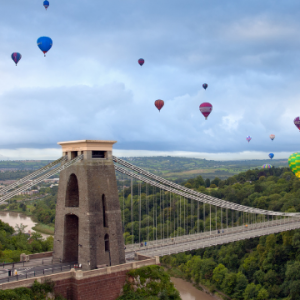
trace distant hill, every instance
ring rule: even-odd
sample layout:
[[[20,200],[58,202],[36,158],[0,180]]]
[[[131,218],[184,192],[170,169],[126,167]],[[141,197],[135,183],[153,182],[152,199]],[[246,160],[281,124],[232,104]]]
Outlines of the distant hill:
[[[221,179],[225,179],[231,176],[250,169],[260,168],[264,164],[270,164],[275,167],[288,167],[288,161],[283,159],[274,159],[271,161],[270,159],[262,160],[250,160],[228,161],[218,161],[202,159],[181,157],[163,156],[156,157],[139,157],[121,158],[123,159],[160,176],[170,179],[176,179],[180,178],[185,179],[192,178],[201,175],[205,178],[214,179],[212,178],[218,177]]]

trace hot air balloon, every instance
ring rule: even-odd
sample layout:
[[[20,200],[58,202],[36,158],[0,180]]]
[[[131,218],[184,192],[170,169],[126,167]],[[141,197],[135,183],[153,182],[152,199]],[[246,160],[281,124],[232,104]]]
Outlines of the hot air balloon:
[[[261,167],[264,169],[269,169],[273,167],[269,164],[265,164]]]
[[[275,156],[274,155],[273,153],[269,153],[268,157],[269,156],[271,159]]]
[[[294,120],[294,123],[296,127],[300,130],[300,117],[296,117]]]
[[[43,6],[45,7],[46,11],[49,6],[49,1],[45,0],[43,3]]]
[[[290,168],[292,171],[296,176],[296,177],[300,178],[300,153],[295,153],[291,154],[288,160],[288,161]]]
[[[143,65],[145,61],[143,60],[145,59],[141,58],[138,60],[138,62],[140,65],[141,67]]]
[[[160,99],[159,99],[155,101],[155,105],[158,110],[160,111],[164,105],[164,101]]]
[[[208,86],[209,85],[205,83],[202,85],[205,90],[206,90]]]
[[[251,140],[252,139],[251,136],[247,136],[246,139],[248,142],[248,144]]]
[[[46,54],[51,48],[53,44],[52,39],[48,37],[41,37],[37,40],[37,44],[40,49],[44,54],[45,57],[46,55]]]
[[[19,53],[17,52],[13,52],[15,53],[12,53],[11,57],[14,62],[15,62],[15,63],[17,67],[17,64],[20,60],[22,57],[23,56]]]
[[[270,138],[272,141],[275,139],[275,135],[273,134],[272,135],[271,133]]]
[[[205,102],[203,103],[199,106],[199,108],[201,113],[202,113],[206,120],[207,120],[207,118],[210,114],[213,108],[213,107],[210,103],[206,102]]]

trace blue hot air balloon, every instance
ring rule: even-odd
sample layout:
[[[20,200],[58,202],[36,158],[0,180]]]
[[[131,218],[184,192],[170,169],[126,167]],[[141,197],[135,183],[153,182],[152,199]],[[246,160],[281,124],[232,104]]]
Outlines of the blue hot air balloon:
[[[45,7],[46,11],[49,6],[49,1],[45,0],[43,3],[43,6]]]
[[[268,156],[272,159],[274,156],[273,152],[272,154],[271,152]]]
[[[48,37],[41,37],[37,40],[37,44],[40,49],[44,54],[45,57],[46,55],[46,54],[51,48],[53,44],[52,39]]]
[[[15,63],[17,67],[17,64],[20,60],[22,57],[23,56],[19,53],[17,52],[13,52],[15,53],[12,53],[11,57],[14,62],[15,62]]]

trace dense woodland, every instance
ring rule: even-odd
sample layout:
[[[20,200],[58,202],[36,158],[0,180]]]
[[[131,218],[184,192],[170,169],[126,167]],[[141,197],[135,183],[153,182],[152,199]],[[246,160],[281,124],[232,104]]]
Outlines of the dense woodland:
[[[296,300],[300,299],[300,231],[296,230],[249,240],[233,243],[226,245],[165,257],[162,262],[180,270],[182,276],[219,290],[228,295],[233,299],[277,299]],[[182,215],[178,214],[180,203],[182,212],[183,199],[171,195],[171,206],[169,193],[163,193],[164,197],[161,197],[161,192],[138,183],[133,185],[133,201],[131,201],[131,188],[124,189],[124,202],[122,193],[120,193],[120,205],[124,204],[125,238],[127,243],[151,240],[161,236],[162,231],[165,236],[175,236],[199,231],[208,230],[209,211],[208,204],[205,211],[206,225],[204,221],[204,210],[201,204],[199,208],[200,221],[198,217],[198,207],[187,199],[186,208],[185,228],[182,223],[184,219]],[[229,201],[259,208],[285,212],[294,212],[300,210],[300,180],[287,168],[273,168],[271,169],[250,170],[224,180],[216,178],[211,181],[200,176],[182,183],[187,187]],[[226,225],[226,216],[223,210],[223,224],[221,225],[220,208],[216,214],[213,208],[212,213],[212,225],[214,230]],[[244,222],[241,220],[242,214],[229,215],[228,225],[238,226]],[[141,228],[139,236],[139,197],[143,198],[141,204]],[[159,220],[164,218],[166,224],[162,230]],[[160,199],[162,203],[162,213],[160,213]],[[151,206],[147,212],[147,201]],[[181,219],[181,227],[176,227],[180,221]],[[130,233],[133,227],[134,236]],[[130,221],[133,215],[134,223]],[[156,218],[158,224],[156,228]]]

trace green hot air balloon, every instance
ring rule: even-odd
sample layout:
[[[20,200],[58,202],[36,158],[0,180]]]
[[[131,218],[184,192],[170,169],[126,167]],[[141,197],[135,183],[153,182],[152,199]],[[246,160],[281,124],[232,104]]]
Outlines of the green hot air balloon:
[[[288,160],[288,161],[290,168],[295,175],[299,178],[300,178],[300,153],[298,152],[296,153],[291,154]]]

